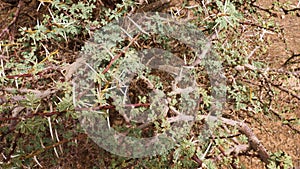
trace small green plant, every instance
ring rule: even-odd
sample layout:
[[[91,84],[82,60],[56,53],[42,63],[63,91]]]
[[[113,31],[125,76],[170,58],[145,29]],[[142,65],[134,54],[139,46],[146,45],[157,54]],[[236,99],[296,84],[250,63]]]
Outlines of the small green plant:
[[[242,15],[236,9],[236,8],[233,3],[228,0],[225,0],[225,2],[219,1],[217,0],[216,2],[219,12],[217,15],[217,19],[215,20],[215,24],[216,23],[214,27],[218,27],[219,30],[227,29],[228,27],[228,25],[233,28],[237,25],[238,25],[238,21],[242,18]]]
[[[293,163],[291,157],[287,154],[285,152],[279,151],[274,153],[270,156],[270,163],[267,167],[270,169],[288,169],[293,167]]]

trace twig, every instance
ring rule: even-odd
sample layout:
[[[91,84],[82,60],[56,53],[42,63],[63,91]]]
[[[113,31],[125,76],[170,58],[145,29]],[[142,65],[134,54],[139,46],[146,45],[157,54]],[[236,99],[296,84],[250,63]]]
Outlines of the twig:
[[[107,66],[102,72],[102,74],[105,74],[116,60],[122,56],[122,54],[124,54],[128,49],[135,41],[139,36],[140,34],[139,32],[130,42],[125,48],[125,49],[113,58]]]
[[[45,74],[50,72],[51,71],[60,71],[61,69],[61,67],[59,66],[50,66],[46,68],[45,68],[39,72],[35,73],[30,73],[32,72],[21,74],[14,75],[10,75],[4,76],[9,79],[14,79],[24,77],[34,77],[36,75],[40,76],[38,77],[43,77]]]
[[[289,9],[281,8],[285,14],[288,14],[289,12],[300,11],[300,7],[296,7],[296,8]],[[299,2],[300,2],[300,1],[299,0]]]
[[[45,148],[31,152],[31,153],[25,156],[23,156],[23,159],[26,159],[31,158],[40,154],[47,150],[51,149],[62,144],[63,144],[79,139],[83,139],[87,137],[85,134],[79,134],[78,136],[71,139],[65,139],[52,145],[46,146]]]
[[[206,58],[205,57],[210,51],[212,44],[213,43],[209,41],[209,40],[208,41],[205,45],[202,52],[201,53],[197,58],[193,64],[191,65],[194,67],[199,64],[201,63],[202,59]],[[214,39],[216,36],[216,34],[212,34],[210,38],[209,39]]]
[[[21,136],[21,134],[20,129],[17,133],[17,134],[14,139],[13,142],[11,150],[7,156],[7,158],[5,158],[4,162],[8,162],[12,157],[12,155],[16,150],[18,144],[18,140]]]
[[[169,106],[170,110],[172,110],[175,114],[176,112],[176,116],[174,117],[170,117],[166,120],[170,123],[181,121],[191,121],[195,120],[194,116],[188,115],[186,115],[182,113],[177,110],[172,106]]]
[[[51,112],[39,112],[34,114],[30,114],[25,116],[19,117],[18,116],[12,117],[0,117],[0,122],[6,121],[17,120],[22,120],[31,118],[36,116],[45,117],[49,117],[55,115],[57,115],[68,112],[66,111],[55,111]]]
[[[291,91],[281,86],[275,84],[270,81],[264,74],[265,72],[269,72],[271,70],[267,69],[259,69],[251,65],[247,64],[246,64],[242,66],[236,66],[235,69],[239,71],[241,71],[247,69],[252,71],[256,71],[262,74],[265,78],[268,83],[269,84],[270,84],[275,87],[291,95],[299,100],[300,100],[300,96],[299,96]],[[284,70],[279,70],[282,71]]]
[[[270,110],[277,116],[282,120],[280,121],[287,121],[289,120],[281,116],[279,112],[278,112],[274,109],[271,107],[268,109]],[[299,130],[289,123],[285,124],[292,129],[294,131],[299,134],[300,134],[300,130]]]
[[[251,58],[256,51],[256,50],[260,48],[260,46],[256,46],[250,53],[246,58],[249,59]]]
[[[16,12],[15,12],[13,20],[4,28],[0,34],[0,39],[3,37],[5,32],[9,32],[10,25],[11,27],[16,21],[19,15],[20,11],[21,8],[23,4],[23,0],[20,0],[18,4]]]
[[[198,167],[202,167],[202,162],[203,164],[202,160],[199,159],[195,153],[192,157],[192,159],[200,166]]]
[[[1,89],[0,87],[0,90],[4,90],[3,91],[14,93],[12,92],[28,93],[32,93],[36,95],[34,96],[39,99],[45,98],[46,97],[52,94],[57,92],[57,90],[51,90],[49,89],[44,91],[38,90],[29,89],[23,88],[19,89],[11,88],[3,88]]]
[[[290,63],[292,59],[296,58],[294,57],[299,57],[300,55],[300,54],[296,54],[293,52],[292,56],[291,56],[284,62],[283,66],[285,66],[289,63],[291,64],[293,63]]]
[[[271,82],[270,82],[272,86],[273,86],[287,93],[288,94],[289,94],[296,98],[300,101],[300,96],[297,95],[293,92],[281,86],[279,86]]]

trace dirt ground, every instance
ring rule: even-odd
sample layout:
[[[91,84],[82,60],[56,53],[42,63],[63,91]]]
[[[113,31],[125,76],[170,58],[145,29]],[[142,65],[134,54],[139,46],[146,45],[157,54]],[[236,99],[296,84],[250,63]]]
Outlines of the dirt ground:
[[[300,50],[300,10],[293,14],[290,13],[286,14],[282,11],[279,11],[274,19],[275,23],[279,25],[282,31],[279,33],[271,33],[266,35],[268,40],[270,43],[267,47],[267,51],[264,58],[258,58],[266,61],[274,68],[281,68],[289,58],[294,54],[299,54]],[[268,150],[275,151],[282,150],[291,156],[296,164],[293,165],[300,167],[300,132],[294,133],[290,126],[284,125],[276,120],[276,116],[269,114],[265,115],[261,114],[257,114],[252,119],[251,127],[252,127],[257,135],[265,145]],[[287,119],[300,118],[300,101],[294,98],[285,93],[281,92],[280,96],[273,101],[273,108],[279,112],[286,112],[281,115]],[[300,87],[299,79],[290,78],[283,82],[287,88],[294,89],[299,92]],[[267,9],[272,7],[272,1],[265,1],[261,0],[257,1],[257,5]],[[299,68],[300,63],[298,57],[298,61],[291,67]],[[293,127],[300,131],[300,125],[294,125]],[[291,1],[292,4],[298,4],[300,1]],[[287,106],[292,111],[286,111]],[[260,125],[256,119],[260,119]],[[279,2],[286,3],[286,1],[281,1]],[[262,166],[256,168],[263,168]]]
[[[283,124],[275,113],[280,114],[280,117],[287,120],[300,119],[300,101],[285,92],[278,90],[279,94],[271,104],[274,111],[267,114],[259,113],[255,114],[251,114],[243,112],[236,114],[236,119],[241,119],[246,121],[268,151],[274,152],[282,150],[293,158],[294,166],[300,167],[300,125],[291,125]],[[273,19],[275,24],[279,26],[282,31],[278,33],[267,30],[264,33],[265,46],[260,47],[266,49],[265,54],[258,56],[255,54],[252,56],[254,60],[261,60],[267,62],[271,68],[280,68],[286,66],[290,66],[296,69],[300,69],[300,56],[292,57],[292,56],[300,53],[300,10],[291,12],[287,12],[274,8],[271,13],[263,10],[264,9],[272,9],[274,6],[274,0],[258,0],[255,4],[263,9],[258,11],[265,16],[265,20]],[[107,158],[106,153],[95,145],[89,144],[90,149],[85,151],[84,146],[75,148],[75,150],[73,151],[83,155],[79,157],[71,154],[69,156],[61,157],[61,162],[70,161],[68,162],[76,161],[73,167],[82,168],[87,161],[86,158],[93,158],[91,154],[95,153],[95,156],[103,156],[100,158]],[[34,0],[31,0],[20,12],[20,16],[17,21],[11,28],[9,32],[10,38],[17,34],[17,29],[21,26],[28,26],[36,24],[32,18],[39,17],[39,13],[31,9],[36,9],[38,3]],[[0,1],[0,31],[7,25],[7,18],[18,9],[14,6]],[[242,162],[246,168],[261,169],[265,167],[258,157],[252,157],[248,155],[240,156]],[[288,78],[281,81],[285,87],[300,92],[300,79],[292,78]],[[299,0],[291,0],[291,4],[299,5]],[[284,0],[280,0],[277,2],[288,3]],[[286,63],[289,58],[292,64]],[[77,162],[81,160],[86,162]],[[86,154],[88,151],[89,155]]]

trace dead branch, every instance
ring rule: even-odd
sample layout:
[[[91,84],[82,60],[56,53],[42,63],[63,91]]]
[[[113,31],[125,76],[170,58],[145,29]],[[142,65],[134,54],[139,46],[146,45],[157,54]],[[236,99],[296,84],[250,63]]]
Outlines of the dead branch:
[[[237,127],[238,130],[248,138],[250,147],[251,148],[256,151],[258,152],[260,158],[264,163],[268,164],[269,162],[269,155],[266,149],[262,144],[260,141],[253,132],[251,128],[246,124],[242,122],[235,121],[230,119],[220,117],[220,118],[213,116],[201,115],[200,117],[201,119],[205,119],[213,121],[219,121],[225,124]],[[246,147],[242,147],[243,151],[245,148]]]

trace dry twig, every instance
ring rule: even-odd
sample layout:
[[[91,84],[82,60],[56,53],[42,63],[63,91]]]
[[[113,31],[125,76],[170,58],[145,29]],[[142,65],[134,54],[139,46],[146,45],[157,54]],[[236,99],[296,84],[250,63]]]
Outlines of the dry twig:
[[[0,39],[1,39],[7,31],[8,34],[10,26],[12,26],[16,21],[19,15],[21,7],[23,6],[23,0],[20,0],[18,4],[16,12],[15,12],[13,20],[1,31],[0,35]]]

